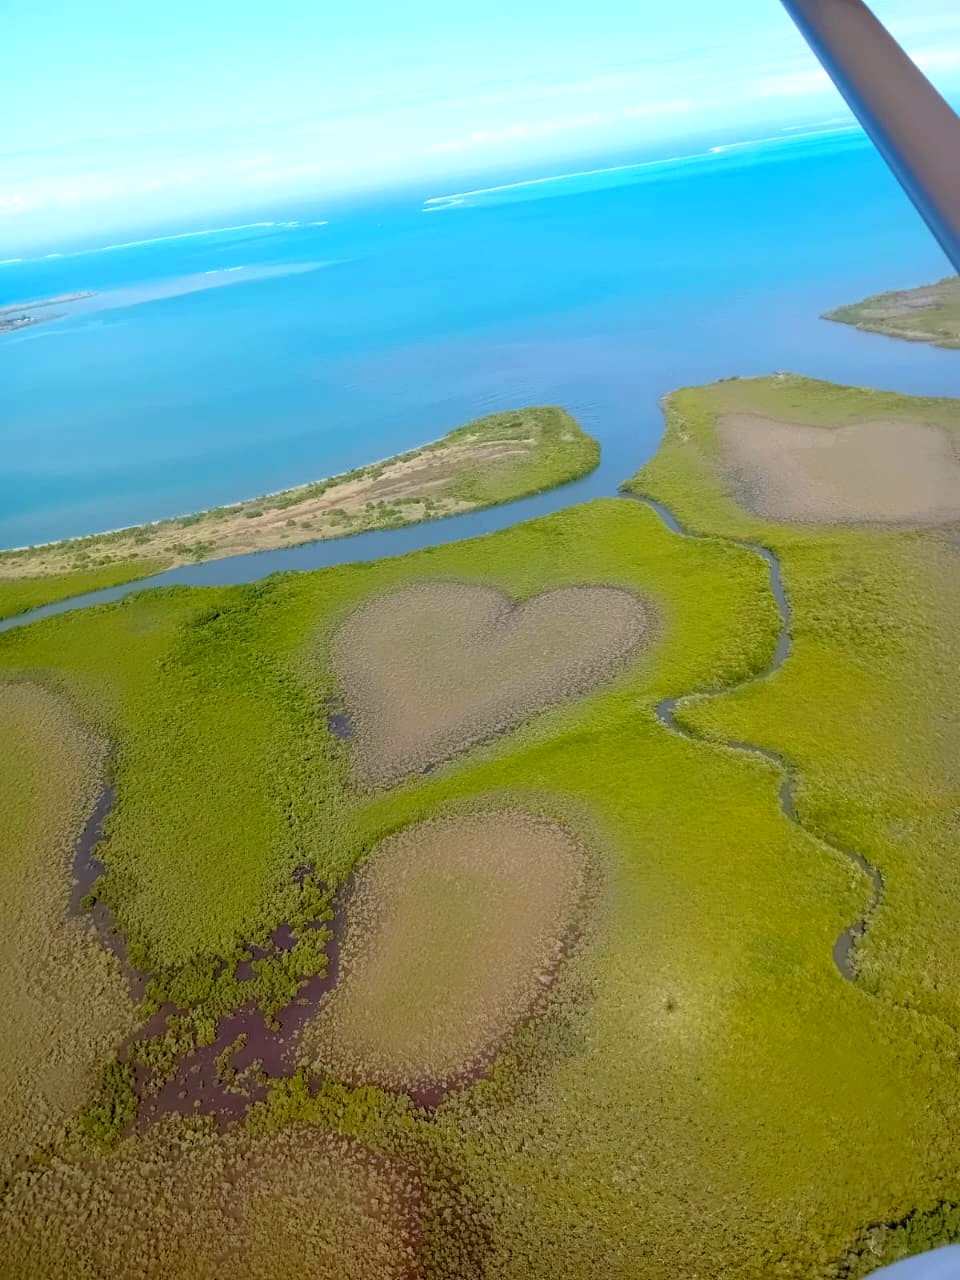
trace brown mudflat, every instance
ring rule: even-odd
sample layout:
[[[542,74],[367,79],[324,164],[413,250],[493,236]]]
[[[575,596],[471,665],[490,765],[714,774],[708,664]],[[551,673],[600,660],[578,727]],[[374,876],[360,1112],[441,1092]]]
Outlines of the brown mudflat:
[[[741,504],[758,515],[779,520],[820,523],[854,522],[929,525],[960,519],[960,462],[953,432],[935,425],[876,420],[830,428],[783,422],[753,414],[726,414],[719,419],[719,434],[726,477]]]
[[[100,1070],[134,1022],[134,1009],[117,958],[101,946],[90,923],[69,917],[71,852],[101,787],[107,745],[84,729],[65,700],[33,684],[0,683],[0,920],[0,1089],[4,1098],[0,1142],[0,1176],[39,1143],[49,1140],[94,1094]]]
[[[383,841],[360,870],[347,911],[347,925],[340,955],[340,981],[303,1035],[303,1056],[311,1065],[329,1070],[350,1083],[376,1083],[426,1100],[478,1077],[513,1030],[543,999],[569,946],[571,929],[582,917],[588,885],[588,862],[583,846],[560,824],[523,812],[504,810],[430,820]]]
[[[394,590],[365,604],[346,619],[334,638],[333,659],[354,730],[354,778],[362,786],[385,785],[434,765],[514,727],[549,705],[590,692],[617,674],[650,637],[649,612],[643,601],[629,591],[605,586],[561,587],[519,605],[491,587],[451,582],[424,582]]]
[[[298,1127],[261,1139],[238,1133],[218,1138],[194,1134],[192,1142],[156,1140],[119,1157],[76,1165],[58,1164],[15,1181],[0,1210],[0,1270],[5,1275],[61,1280],[79,1275],[124,1280],[227,1280],[412,1280],[417,1275],[422,1193],[415,1171],[375,1154],[353,1139]]]

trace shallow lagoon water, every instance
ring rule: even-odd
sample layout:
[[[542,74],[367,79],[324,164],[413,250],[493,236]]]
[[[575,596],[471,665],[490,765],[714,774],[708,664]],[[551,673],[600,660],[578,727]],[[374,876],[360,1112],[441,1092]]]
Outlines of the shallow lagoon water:
[[[275,222],[0,265],[0,305],[91,288],[101,297],[52,323],[0,336],[0,546],[23,545],[176,515],[304,482],[414,446],[478,415],[527,403],[564,403],[603,444],[603,463],[594,477],[537,508],[505,509],[485,529],[583,497],[612,492],[655,451],[661,432],[659,397],[679,385],[788,369],[809,375],[909,392],[956,394],[960,381],[955,353],[899,344],[821,321],[818,314],[837,303],[946,275],[949,267],[889,173],[860,134],[768,142],[654,167],[481,193],[438,207],[423,202],[445,193],[435,190],[337,211],[315,207]]]

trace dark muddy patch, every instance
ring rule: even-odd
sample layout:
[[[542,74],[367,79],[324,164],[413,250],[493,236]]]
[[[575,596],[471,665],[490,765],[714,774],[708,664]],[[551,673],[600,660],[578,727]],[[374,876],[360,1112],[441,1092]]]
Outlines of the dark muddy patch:
[[[342,702],[338,699],[331,698],[327,703],[327,728],[331,735],[341,741],[350,741],[353,737],[353,727],[351,718]]]
[[[106,872],[106,867],[95,855],[103,842],[106,822],[116,802],[116,788],[111,784],[103,788],[76,844],[72,866],[72,886],[69,909],[71,915],[89,920],[95,928],[100,943],[117,958],[134,1002],[143,998],[150,976],[129,963],[127,941],[117,926],[109,906],[97,892],[97,885]]]
[[[339,906],[331,922],[325,919],[306,923],[302,930],[326,928],[330,935],[326,946],[327,972],[305,979],[296,997],[271,1018],[252,1000],[219,1020],[214,1041],[180,1058],[173,1076],[158,1088],[151,1087],[149,1068],[137,1063],[136,1073],[140,1104],[136,1125],[141,1129],[168,1115],[213,1116],[223,1127],[241,1121],[254,1103],[265,1100],[272,1082],[292,1076],[296,1069],[296,1053],[304,1025],[314,1017],[323,998],[335,986],[339,975],[339,953],[346,912]],[[288,923],[275,927],[269,946],[246,946],[250,959],[239,962],[235,975],[240,982],[252,980],[254,960],[276,958],[294,947],[299,937]],[[137,1034],[137,1040],[164,1035],[170,1018],[187,1016],[187,1011],[165,1004]]]

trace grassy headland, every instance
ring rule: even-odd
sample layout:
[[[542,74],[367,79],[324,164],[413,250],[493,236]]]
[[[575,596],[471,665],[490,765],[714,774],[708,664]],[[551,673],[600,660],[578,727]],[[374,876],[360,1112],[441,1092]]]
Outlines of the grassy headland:
[[[282,547],[374,529],[385,529],[504,503],[568,483],[592,471],[599,463],[599,446],[566,411],[553,407],[533,407],[491,415],[453,430],[438,441],[334,477],[240,503],[126,529],[0,553],[0,611],[13,612],[19,597],[29,601],[23,608],[76,592],[68,589],[43,599],[40,585],[12,594],[14,607],[4,605],[11,582],[54,575],[105,574],[101,586],[177,565]]]
[[[900,291],[893,291],[870,297],[861,302],[839,307],[826,313],[823,318],[853,326],[860,329],[910,341],[925,342],[945,348],[960,348],[960,277],[953,276],[931,285]]]

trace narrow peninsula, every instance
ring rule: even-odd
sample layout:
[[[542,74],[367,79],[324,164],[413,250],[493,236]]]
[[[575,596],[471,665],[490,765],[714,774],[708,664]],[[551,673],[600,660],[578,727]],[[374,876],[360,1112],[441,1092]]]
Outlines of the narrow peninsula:
[[[943,348],[960,348],[960,277],[952,276],[933,284],[903,291],[894,291],[872,296],[858,303],[842,306],[823,314],[824,319],[846,324],[868,332],[874,332],[908,341],[928,343]]]
[[[71,595],[66,575],[84,579],[78,590],[90,590],[90,576],[107,574],[111,584],[170,567],[378,529],[388,529],[512,501],[574,481],[597,468],[600,446],[563,408],[541,406],[494,414],[474,421],[414,450],[326,479],[219,508],[106,533],[0,552],[0,616],[11,611],[4,607],[6,593],[21,593],[31,586],[28,608],[48,594],[49,578],[58,576]]]

